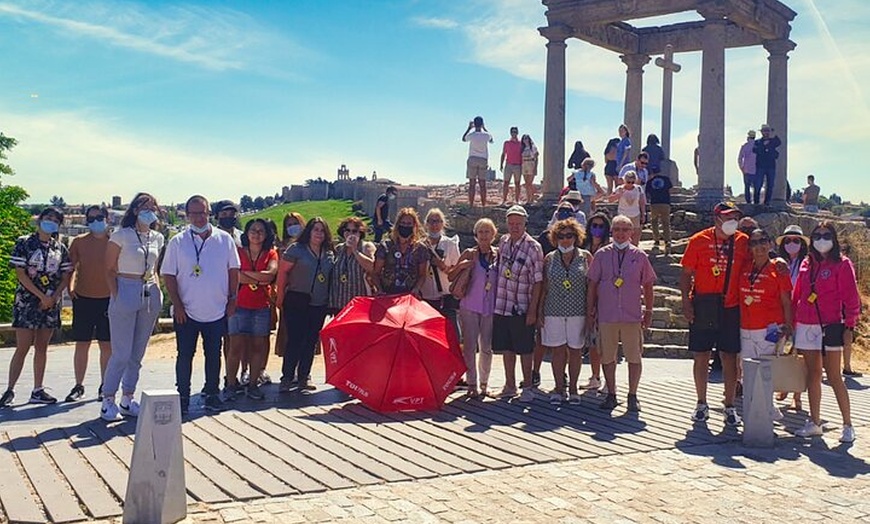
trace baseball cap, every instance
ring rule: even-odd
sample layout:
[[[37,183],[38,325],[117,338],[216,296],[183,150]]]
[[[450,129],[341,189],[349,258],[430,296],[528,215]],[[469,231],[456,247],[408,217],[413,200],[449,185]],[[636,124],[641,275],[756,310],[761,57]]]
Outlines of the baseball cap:
[[[235,203],[230,200],[224,200],[219,203],[217,207],[218,212],[226,210],[233,210],[238,212],[239,210]]]
[[[506,217],[513,215],[519,215],[524,217],[528,217],[528,213],[522,206],[518,205],[512,205],[506,212]]]
[[[749,130],[747,134],[747,136],[751,138],[755,138],[756,136],[756,131],[754,130]]]
[[[734,213],[742,214],[739,208],[737,208],[735,204],[731,202],[725,201],[718,203],[714,206],[713,211],[714,215],[719,216]]]

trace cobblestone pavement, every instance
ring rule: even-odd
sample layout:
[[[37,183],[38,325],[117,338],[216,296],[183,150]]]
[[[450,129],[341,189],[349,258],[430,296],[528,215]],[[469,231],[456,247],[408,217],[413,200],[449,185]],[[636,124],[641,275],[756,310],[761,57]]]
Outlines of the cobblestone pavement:
[[[739,444],[695,447],[553,463],[412,482],[405,482],[246,503],[230,503],[208,507],[192,507],[186,523],[274,522],[291,523],[334,521],[368,523],[401,522],[415,523],[438,522],[466,523],[481,522],[600,522],[604,523],[631,522],[855,522],[870,519],[870,466],[864,458],[870,450],[866,440],[859,440],[852,446],[840,445],[830,432],[823,440],[780,439],[775,450],[748,449]]]

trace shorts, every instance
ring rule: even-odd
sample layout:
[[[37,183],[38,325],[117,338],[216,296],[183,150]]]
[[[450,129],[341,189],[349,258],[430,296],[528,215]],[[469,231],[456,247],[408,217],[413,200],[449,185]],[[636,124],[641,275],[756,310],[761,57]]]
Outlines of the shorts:
[[[640,215],[639,215],[637,216],[628,217],[631,221],[634,229],[637,230],[641,230]]]
[[[569,349],[579,350],[585,346],[585,317],[581,316],[573,316],[569,317],[561,316],[544,316],[541,332],[541,345],[553,348],[567,345]]]
[[[618,170],[616,166],[616,160],[607,160],[605,164],[604,171],[605,176],[614,177],[618,177]]]
[[[488,161],[486,158],[476,157],[469,157],[467,161],[467,178],[470,180],[485,180],[486,178],[488,167]]]
[[[599,342],[598,347],[602,364],[611,364],[616,362],[619,344],[621,340],[625,359],[631,364],[640,364],[643,351],[643,329],[641,323],[637,322],[630,323],[599,323]]]
[[[90,341],[94,338],[98,341],[110,341],[110,333],[108,313],[109,298],[89,298],[80,296],[72,300],[72,337],[74,341]]]
[[[719,330],[695,328],[693,323],[689,328],[689,342],[688,349],[692,352],[709,352],[715,347],[718,351],[731,354],[739,354],[741,347],[740,322],[740,311],[739,307],[724,308],[722,323]]]
[[[741,329],[741,345],[740,358],[756,358],[764,356],[772,356],[776,354],[777,343],[766,340],[767,333],[767,329]]]
[[[811,325],[796,323],[794,337],[794,348],[806,351],[822,351],[823,331],[821,326],[817,324]],[[825,351],[842,351],[842,346],[826,346]]]
[[[524,160],[522,164],[522,173],[525,178],[529,179],[533,179],[536,175],[536,168],[537,166],[535,160],[528,161]]]
[[[47,310],[42,309],[40,301],[32,294],[26,291],[23,293],[16,292],[13,305],[13,318],[12,327],[31,330],[38,329],[53,329],[61,327],[60,314],[61,307],[60,302],[52,308]]]
[[[517,164],[506,164],[504,168],[504,181],[509,182],[513,180],[516,184],[520,182],[520,177],[522,170],[522,166]]]
[[[526,325],[526,315],[507,316],[497,315],[493,315],[493,328],[492,345],[493,353],[501,354],[510,352],[522,355],[529,354],[533,352],[535,345],[535,326],[530,326]]]
[[[228,318],[228,335],[244,335],[260,337],[265,337],[269,335],[270,331],[271,313],[269,308],[254,309],[240,308],[236,309],[235,314]]]

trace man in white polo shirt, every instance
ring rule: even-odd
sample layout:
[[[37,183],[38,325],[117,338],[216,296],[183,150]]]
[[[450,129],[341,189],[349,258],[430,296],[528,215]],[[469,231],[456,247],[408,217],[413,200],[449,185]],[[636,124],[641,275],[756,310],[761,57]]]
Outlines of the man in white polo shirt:
[[[177,349],[176,372],[176,384],[181,400],[182,413],[186,413],[189,405],[192,364],[198,337],[202,336],[206,363],[205,372],[205,410],[220,411],[223,405],[219,395],[219,383],[221,372],[221,341],[226,329],[226,317],[234,315],[238,287],[240,261],[233,237],[208,223],[209,205],[205,197],[196,195],[189,198],[185,205],[189,226],[169,240],[160,270],[172,302]]]

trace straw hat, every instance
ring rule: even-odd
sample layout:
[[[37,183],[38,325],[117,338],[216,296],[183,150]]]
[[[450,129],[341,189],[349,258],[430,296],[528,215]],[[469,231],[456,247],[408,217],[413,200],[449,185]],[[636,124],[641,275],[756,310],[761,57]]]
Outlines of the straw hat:
[[[785,237],[790,236],[797,236],[801,238],[808,247],[810,244],[809,238],[804,235],[802,228],[798,225],[788,225],[784,230],[782,235],[776,238],[776,245],[779,246],[782,242]]]

